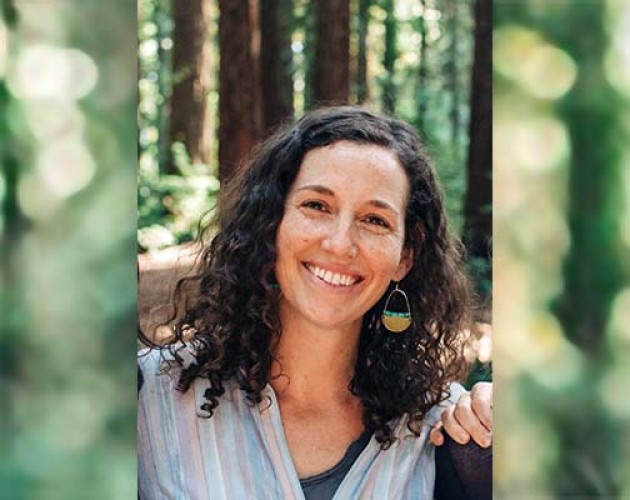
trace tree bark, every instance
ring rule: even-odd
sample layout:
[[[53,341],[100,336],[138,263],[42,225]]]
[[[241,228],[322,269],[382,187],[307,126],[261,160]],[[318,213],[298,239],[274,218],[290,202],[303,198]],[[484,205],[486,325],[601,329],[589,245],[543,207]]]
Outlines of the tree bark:
[[[476,0],[474,8],[475,27],[474,32],[474,56],[472,74],[470,118],[470,138],[468,160],[467,185],[464,213],[464,240],[469,256],[489,260],[491,249],[492,221],[491,207],[492,201],[492,154],[491,150],[492,144],[491,132],[492,120],[492,61],[491,56],[492,24],[492,7],[491,0]]]
[[[219,176],[222,183],[229,181],[239,164],[261,137],[260,76],[259,68],[260,36],[258,25],[258,0],[219,0],[220,13],[219,30],[220,64],[219,99]]]
[[[383,111],[387,113],[394,113],[396,102],[396,90],[394,82],[394,75],[395,63],[397,56],[397,22],[395,16],[395,5],[394,0],[386,0],[384,3],[385,15],[385,48],[383,60],[383,65],[386,72],[383,82],[383,90],[382,103]]]
[[[261,77],[262,105],[262,119],[263,135],[267,136],[279,123],[293,116],[293,90],[292,67],[291,32],[293,6],[291,0],[261,0],[261,61],[262,73]]]
[[[357,92],[357,102],[360,104],[365,102],[369,97],[369,90],[367,80],[367,54],[366,45],[369,23],[369,8],[372,0],[359,0],[358,15],[358,39],[357,72],[356,86]]]
[[[454,162],[459,163],[461,157],[459,148],[461,131],[462,126],[460,117],[459,80],[458,69],[459,37],[458,33],[459,27],[458,2],[445,2],[444,7],[444,13],[446,17],[446,28],[450,38],[448,50],[447,61],[444,68],[444,72],[446,76],[448,89],[451,96],[451,108],[449,114],[451,129],[451,144],[454,154]]]
[[[350,7],[349,0],[321,0],[315,3],[316,35],[315,50],[312,73],[312,101],[315,106],[326,104],[347,104],[349,97],[349,35]]]
[[[211,84],[210,51],[211,51],[208,31],[210,0],[172,0],[172,14],[174,23],[172,60],[173,64],[173,85],[171,97],[170,143],[179,142],[184,144],[192,162],[209,164],[210,132],[207,113],[207,97]],[[169,173],[179,173],[169,152],[168,156],[170,160],[168,166]]]
[[[418,87],[416,91],[417,125],[420,132],[423,137],[428,137],[426,126],[427,100],[428,64],[427,57],[428,48],[427,37],[427,31],[426,22],[424,18],[427,6],[426,0],[419,0],[422,7],[422,17],[418,18],[420,38],[419,63],[418,72]]]

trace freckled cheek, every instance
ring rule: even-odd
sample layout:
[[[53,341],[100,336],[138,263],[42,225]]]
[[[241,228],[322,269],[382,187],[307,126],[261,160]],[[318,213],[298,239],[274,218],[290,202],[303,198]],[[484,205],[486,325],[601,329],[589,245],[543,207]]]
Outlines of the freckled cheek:
[[[379,241],[378,244],[371,243],[363,245],[364,254],[372,264],[373,268],[379,270],[384,273],[392,274],[397,270],[401,260],[402,245],[395,241],[388,242],[384,245],[383,241]]]

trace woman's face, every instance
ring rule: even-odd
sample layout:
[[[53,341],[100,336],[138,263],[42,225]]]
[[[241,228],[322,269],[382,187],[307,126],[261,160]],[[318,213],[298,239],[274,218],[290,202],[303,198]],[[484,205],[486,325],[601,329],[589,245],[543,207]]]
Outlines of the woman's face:
[[[289,191],[276,242],[277,249],[276,276],[282,292],[281,305],[284,314],[297,315],[309,322],[326,328],[340,328],[360,325],[363,316],[383,295],[392,280],[401,280],[411,268],[411,253],[403,250],[405,232],[404,223],[409,187],[408,179],[395,154],[387,148],[373,145],[362,145],[346,141],[340,141],[331,145],[312,150],[305,155],[296,179]]]

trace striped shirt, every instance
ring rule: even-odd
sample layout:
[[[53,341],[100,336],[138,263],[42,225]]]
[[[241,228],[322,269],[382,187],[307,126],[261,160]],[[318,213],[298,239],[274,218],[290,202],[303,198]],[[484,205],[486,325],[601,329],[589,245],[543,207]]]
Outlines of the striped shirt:
[[[303,500],[304,496],[288,447],[275,394],[269,384],[263,392],[263,402],[251,406],[236,383],[229,383],[212,418],[201,418],[197,416],[209,381],[198,378],[185,394],[176,389],[179,372],[177,365],[168,373],[160,373],[160,352],[153,351],[139,357],[139,361],[144,377],[144,385],[139,397],[138,426],[138,479],[139,497],[143,500],[177,499],[186,500]],[[373,437],[351,467],[334,495],[334,500],[372,499],[377,500],[433,499],[435,477],[434,447],[428,441],[429,427],[439,420],[441,408],[435,407],[428,412],[420,436],[416,437],[406,429],[407,419],[403,417],[394,429],[398,439],[388,450],[381,450],[380,445]],[[455,384],[451,389],[451,401],[455,401],[464,389]]]

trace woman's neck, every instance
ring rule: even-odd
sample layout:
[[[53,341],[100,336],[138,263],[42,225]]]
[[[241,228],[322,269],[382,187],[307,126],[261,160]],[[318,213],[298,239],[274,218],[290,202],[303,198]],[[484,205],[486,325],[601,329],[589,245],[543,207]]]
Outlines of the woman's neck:
[[[279,399],[300,405],[315,406],[322,404],[328,407],[333,400],[343,404],[353,398],[347,386],[354,374],[361,323],[338,329],[328,329],[299,319],[282,317],[281,312],[282,332],[274,353],[276,360],[273,364],[270,383]]]

